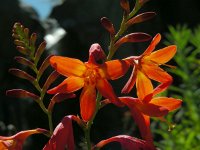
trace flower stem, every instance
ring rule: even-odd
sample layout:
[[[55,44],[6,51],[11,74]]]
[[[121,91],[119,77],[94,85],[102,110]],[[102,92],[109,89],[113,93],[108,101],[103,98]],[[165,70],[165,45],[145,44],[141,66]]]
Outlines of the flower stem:
[[[40,95],[40,100],[39,98],[38,103],[40,107],[43,111],[48,117],[49,128],[50,132],[50,137],[53,133],[53,127],[52,116],[52,112],[48,110],[45,106],[43,101],[46,91],[41,88],[39,82],[39,78],[40,80],[39,75],[39,70],[37,68],[37,64],[35,60],[37,60],[32,56],[31,58],[34,62],[34,70],[36,74],[36,81],[35,79],[34,84],[35,88],[39,91]]]
[[[128,15],[124,13],[122,21],[119,29],[115,36],[110,38],[109,53],[108,52],[107,60],[111,60],[113,56],[118,48],[119,47],[115,47],[115,43],[124,33],[128,28],[127,24],[125,23],[134,16],[138,11],[141,7],[140,8],[139,2],[138,0],[136,1],[136,5],[135,7]]]
[[[102,97],[102,96],[98,91],[96,101],[96,109],[94,114],[93,115],[92,119],[89,121],[88,121],[84,131],[85,135],[86,145],[87,143],[87,149],[90,150],[91,150],[91,146],[90,135],[90,130],[93,123],[94,119],[95,118],[98,111],[99,111],[100,107],[101,106],[100,101]]]
[[[50,135],[54,134],[53,133],[53,127],[52,116],[52,112],[48,111],[48,112],[47,116],[48,114],[48,119],[49,125]]]

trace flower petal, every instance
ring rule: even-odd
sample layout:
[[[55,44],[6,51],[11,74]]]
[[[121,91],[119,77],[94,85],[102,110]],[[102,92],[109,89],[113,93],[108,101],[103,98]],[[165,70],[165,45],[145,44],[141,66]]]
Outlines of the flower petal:
[[[118,106],[123,106],[123,105],[119,100],[117,96],[116,96],[112,87],[109,82],[105,79],[99,79],[97,82],[96,87],[98,90],[102,95],[103,96],[106,98],[107,98],[114,104]]]
[[[156,51],[150,54],[149,57],[150,60],[159,64],[163,64],[167,62],[171,59],[172,59],[176,52],[176,47],[175,45],[171,45],[171,46],[166,47],[162,49]]]
[[[167,72],[162,69],[157,65],[152,63],[147,63],[142,65],[142,69],[149,78],[158,82],[161,82],[161,84],[160,84],[154,89],[153,94],[154,95],[155,95],[167,89],[171,84],[173,80],[173,79]]]
[[[72,77],[69,77],[66,79],[61,83],[57,86],[47,91],[49,94],[64,93],[71,93],[78,90],[84,86],[84,80],[83,78],[71,76]]]
[[[52,67],[54,67],[56,71],[63,75],[68,77],[71,76],[76,76],[81,77],[85,71],[86,69],[85,64],[81,61],[77,59],[67,57],[57,56],[52,56],[50,59],[50,65],[51,63]]]
[[[165,71],[162,69],[157,65],[153,63],[145,62],[147,63],[142,64],[142,69],[147,76],[151,79],[159,82],[167,82],[172,81],[172,79],[171,75],[170,75]]]
[[[158,95],[156,94],[160,93],[164,91],[171,85],[172,81],[167,82],[159,84],[155,89],[154,88],[153,95]]]
[[[136,81],[137,95],[140,100],[143,100],[145,97],[153,92],[153,86],[149,78],[142,72],[138,70],[137,71],[137,77]]]
[[[117,135],[119,136],[115,136],[105,140],[100,141],[99,143],[94,146],[92,150],[94,150],[96,148],[100,149],[101,148],[106,145],[112,142],[119,142],[124,149],[129,150],[133,150],[134,147],[134,150],[143,150],[141,149],[148,150],[146,149],[151,150],[155,150],[155,148],[153,148],[150,146],[149,146],[147,142],[140,139],[137,139],[137,138],[126,135]]]
[[[0,150],[22,150],[23,144],[26,139],[31,135],[34,134],[41,134],[39,133],[48,134],[49,132],[47,130],[38,128],[37,129],[29,130],[27,130],[19,132],[16,134],[12,136],[8,137],[0,136]]]
[[[121,77],[122,76],[128,71],[130,65],[128,61],[122,60],[113,60],[105,62],[102,66],[102,69],[105,70],[105,71],[107,75],[107,79],[110,79],[114,80]]]
[[[168,109],[166,107],[155,105],[151,103],[145,103],[137,102],[136,105],[137,108],[146,115],[150,116],[151,117],[160,117],[164,116],[168,114]]]
[[[139,128],[141,136],[142,136],[142,138],[152,145],[153,145],[153,140],[150,129],[150,117],[146,115],[144,115],[141,111],[136,108],[138,107],[135,107],[135,103],[138,99],[130,97],[119,97],[120,101],[121,101],[128,106],[131,112],[132,116],[134,119]]]
[[[62,120],[57,126],[54,131],[53,134],[48,142],[43,149],[44,150],[64,150],[67,146],[67,149],[72,150],[74,150],[75,149],[74,144],[74,140],[72,124],[72,117],[74,116],[65,116]]]
[[[157,34],[153,39],[149,46],[142,55],[145,56],[143,55],[148,55],[155,49],[156,45],[160,42],[161,38],[161,35],[159,34]]]
[[[172,111],[180,107],[181,107],[182,101],[183,100],[173,98],[163,97],[156,97],[158,98],[154,98],[149,102],[152,104],[165,107],[170,111]]]
[[[86,86],[85,86],[81,94],[80,99],[80,103],[81,115],[83,119],[83,120],[87,122],[88,121],[91,119],[95,111],[96,107],[96,90],[94,85],[88,85]]]
[[[134,86],[136,81],[137,73],[135,66],[132,71],[132,73],[129,79],[126,84],[123,88],[122,91],[122,93],[129,93],[132,89]]]

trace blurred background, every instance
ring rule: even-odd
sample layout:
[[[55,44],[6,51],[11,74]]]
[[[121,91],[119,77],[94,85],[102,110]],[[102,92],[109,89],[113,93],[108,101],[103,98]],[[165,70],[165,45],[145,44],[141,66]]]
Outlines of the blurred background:
[[[47,50],[45,55],[54,54],[77,58],[87,62],[90,45],[94,43],[99,43],[106,52],[109,41],[109,35],[103,28],[100,22],[100,18],[105,16],[113,22],[116,28],[119,27],[122,16],[122,11],[119,4],[119,0],[34,0],[1,0],[0,11],[0,69],[1,67],[0,77],[0,135],[12,135],[21,130],[31,129],[39,127],[48,129],[47,118],[35,102],[29,99],[25,100],[7,97],[5,94],[6,90],[16,88],[23,88],[31,90],[32,86],[27,82],[17,78],[8,73],[9,68],[18,66],[13,59],[16,56],[20,55],[13,43],[12,32],[12,28],[15,22],[19,22],[30,29],[33,32],[37,33],[38,39],[37,44],[46,39],[47,45]],[[167,116],[168,121],[176,124],[176,128],[168,133],[168,125],[153,118],[151,126],[155,141],[156,146],[162,150],[187,150],[191,149],[196,150],[200,149],[200,122],[199,118],[200,112],[200,63],[199,59],[200,55],[200,0],[150,0],[139,12],[151,11],[155,11],[158,15],[151,20],[131,27],[127,32],[145,32],[153,36],[157,33],[161,33],[163,37],[162,41],[157,48],[172,44],[178,45],[178,52],[171,64],[178,67],[175,69],[169,70],[174,78],[173,84],[164,95],[171,96],[183,99],[183,107],[177,111]],[[96,143],[103,139],[120,134],[128,134],[136,137],[140,137],[137,128],[132,119],[127,108],[119,109],[114,106],[109,105],[102,109],[98,114],[94,122],[91,134],[92,143]],[[79,114],[79,103],[78,99],[71,99],[56,105],[53,115],[54,125],[55,127],[65,115],[74,114]],[[132,55],[137,55],[144,51],[150,42],[141,43],[125,44],[116,53],[115,58],[123,58]],[[48,139],[41,135],[34,135],[24,143],[24,150],[40,150],[44,146]],[[76,145],[77,149],[83,149],[84,136],[80,128],[74,123],[74,130]],[[118,96],[130,74],[117,81],[112,82]],[[120,149],[118,145],[114,144],[110,144],[104,149]]]

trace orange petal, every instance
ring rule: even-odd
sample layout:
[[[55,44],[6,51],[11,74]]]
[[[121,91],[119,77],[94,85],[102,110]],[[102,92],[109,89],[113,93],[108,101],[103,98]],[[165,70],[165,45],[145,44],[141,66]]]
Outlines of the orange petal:
[[[171,85],[172,81],[171,79],[171,81],[159,84],[154,90],[153,93],[153,95],[158,95],[156,94],[160,93],[164,91]]]
[[[131,97],[119,97],[120,101],[121,101],[126,104],[129,108],[131,112],[132,116],[134,119],[139,128],[141,136],[142,136],[142,138],[152,145],[153,145],[153,140],[150,129],[150,117],[145,115],[139,110],[135,107],[135,102],[133,101],[139,100]]]
[[[148,55],[155,49],[156,45],[160,42],[161,38],[161,35],[158,33],[153,39],[149,46],[142,55]]]
[[[109,82],[105,79],[99,79],[97,82],[96,86],[98,90],[102,95],[103,96],[106,98],[107,98],[114,104],[118,106],[123,106],[123,105],[119,100],[117,96],[116,96],[112,87]]]
[[[82,119],[87,122],[88,121],[91,119],[94,114],[96,107],[96,90],[94,86],[92,85],[89,85],[85,86],[81,94],[80,99],[80,106]]]
[[[152,53],[148,56],[150,60],[159,64],[163,64],[167,62],[173,58],[176,52],[176,47],[175,45],[171,45],[171,46],[166,47],[162,49],[156,51]]]
[[[156,97],[158,98],[153,98],[150,103],[154,104],[155,105],[166,107],[169,111],[172,111],[180,107],[181,107],[182,101],[183,100],[173,98],[163,97]]]
[[[61,83],[57,86],[47,91],[49,94],[64,93],[71,93],[78,90],[84,86],[84,80],[83,78],[71,76],[72,77],[69,77],[66,79]]]
[[[77,59],[67,57],[57,56],[53,56],[50,58],[50,62],[52,66],[53,67],[54,67],[56,71],[63,75],[68,77],[71,76],[80,76],[78,77],[82,76],[86,69],[85,64],[81,61]]]
[[[137,73],[135,66],[132,71],[132,73],[128,81],[122,90],[122,93],[129,93],[132,89],[134,86],[136,81]]]
[[[167,82],[172,81],[172,77],[165,71],[162,69],[157,65],[153,63],[145,62],[147,63],[142,64],[142,69],[147,76],[151,79],[156,81],[160,82],[164,83],[162,82]]]
[[[122,76],[126,73],[129,68],[130,64],[129,65],[128,61],[122,60],[111,60],[113,61],[109,61],[105,62],[102,66],[102,69],[104,69],[107,75],[107,79],[111,79],[114,80],[121,77]]]
[[[168,109],[166,107],[155,105],[151,103],[144,103],[137,101],[136,106],[138,109],[146,115],[150,116],[151,117],[160,117],[164,116],[168,114]]]
[[[140,100],[143,100],[145,97],[153,92],[153,86],[149,78],[142,72],[138,70],[137,71],[137,77],[136,81],[137,95]]]
[[[38,128],[37,129],[29,130],[22,131],[17,133],[18,134],[12,135],[14,136],[6,137],[0,136],[0,150],[21,150],[24,142],[30,135],[35,134],[43,133],[44,134],[49,134],[49,132],[47,130]]]

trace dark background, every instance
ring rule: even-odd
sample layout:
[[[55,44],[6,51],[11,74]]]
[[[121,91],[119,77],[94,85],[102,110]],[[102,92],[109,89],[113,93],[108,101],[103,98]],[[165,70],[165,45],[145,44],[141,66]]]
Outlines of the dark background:
[[[21,22],[24,26],[29,28],[32,32],[36,32],[38,35],[38,44],[42,41],[44,36],[48,33],[51,33],[52,29],[56,29],[57,25],[63,28],[68,33],[59,42],[48,49],[47,53],[55,53],[55,51],[60,55],[71,57],[75,57],[84,61],[87,61],[88,55],[88,50],[91,44],[98,42],[107,53],[108,41],[108,35],[105,30],[101,27],[100,18],[104,16],[108,17],[114,24],[118,28],[122,15],[122,11],[119,5],[119,0],[67,0],[61,5],[54,7],[48,19],[44,21],[40,21],[39,17],[36,11],[30,7],[20,5],[19,1],[15,0],[2,0],[0,7],[0,93],[0,135],[11,135],[22,130],[31,129],[39,127],[48,129],[47,119],[36,103],[29,99],[25,100],[17,99],[8,97],[4,94],[6,90],[16,88],[23,88],[32,90],[32,86],[26,82],[13,76],[8,73],[8,69],[18,65],[13,61],[14,56],[20,55],[15,48],[11,35],[12,33],[12,27],[15,22]],[[153,37],[157,33],[163,34],[168,32],[168,25],[186,24],[192,28],[198,25],[200,21],[200,0],[150,0],[141,10],[140,12],[151,11],[155,11],[158,15],[150,21],[139,24],[132,27],[128,30],[129,33],[135,31],[150,33]],[[119,134],[130,134],[135,130],[132,123],[127,123],[125,119],[130,117],[125,108],[122,110],[110,105],[100,111],[95,120],[91,135],[92,142],[96,143],[101,140]],[[79,114],[79,104],[78,99],[72,99],[56,105],[53,116],[55,127],[64,116],[70,114]],[[144,50],[148,43],[148,42],[144,43],[134,44],[127,44],[121,47],[114,57],[122,58],[136,54],[135,50],[140,49]],[[30,137],[24,147],[24,149],[32,150],[41,149],[48,139],[45,138],[41,135],[35,135],[30,140]],[[83,134],[78,126],[74,124],[76,144],[83,142]],[[118,81],[113,82],[117,94],[118,96],[123,84],[127,81],[128,75]],[[77,149],[80,149],[81,144],[77,144]],[[58,24],[56,25],[52,19],[56,20]],[[161,43],[159,46],[163,46]]]

